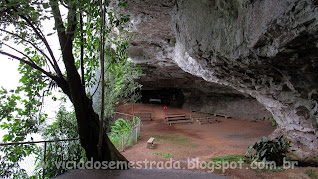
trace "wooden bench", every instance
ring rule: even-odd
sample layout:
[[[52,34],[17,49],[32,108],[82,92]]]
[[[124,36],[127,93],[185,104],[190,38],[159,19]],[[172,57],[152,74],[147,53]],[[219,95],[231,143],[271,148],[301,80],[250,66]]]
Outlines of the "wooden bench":
[[[205,117],[206,116],[200,115],[191,115],[192,122],[193,121],[197,121],[198,123],[198,120]]]
[[[152,114],[148,112],[141,112],[139,113],[134,113],[134,116],[136,116],[140,118],[142,120],[152,120]]]
[[[208,117],[204,117],[197,120],[198,121],[200,125],[207,123],[212,124],[212,123],[216,123],[221,122],[219,120],[214,117],[210,117],[206,116]]]
[[[147,142],[147,148],[153,148],[154,146],[153,141],[154,143],[154,138],[152,137],[151,136]]]
[[[152,102],[162,103],[161,102],[163,101],[160,99],[150,98],[152,99],[149,99],[150,104]]]
[[[232,117],[220,114],[213,114],[214,116],[228,118],[232,118]]]
[[[192,121],[196,120],[200,125],[206,123],[211,123],[209,124],[214,123],[220,122],[215,116],[203,115],[192,115],[191,117]]]
[[[231,118],[233,117],[231,117],[226,115],[213,113],[208,113],[201,111],[195,110],[191,110],[191,112],[203,113],[204,114],[207,116],[208,115],[212,115],[218,117]]]
[[[172,124],[183,123],[191,123],[192,121],[191,119],[187,118],[186,119],[186,114],[170,114],[165,116],[165,121],[171,126]]]

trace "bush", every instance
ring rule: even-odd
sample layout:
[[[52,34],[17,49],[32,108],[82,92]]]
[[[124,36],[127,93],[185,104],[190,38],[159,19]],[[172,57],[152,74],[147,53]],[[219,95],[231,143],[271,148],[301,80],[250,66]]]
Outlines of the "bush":
[[[314,170],[310,169],[308,170],[307,171],[306,169],[305,174],[309,176],[310,179],[317,179],[318,177]]]
[[[36,172],[39,177],[42,177],[43,168],[45,165],[45,178],[51,178],[70,170],[64,167],[58,167],[56,164],[63,162],[72,161],[77,163],[81,161],[83,162],[87,161],[85,151],[82,147],[79,140],[74,140],[72,141],[63,141],[57,142],[47,143],[46,153],[46,157],[45,162],[43,157],[44,149],[43,145],[36,150],[38,165],[36,168]],[[71,112],[67,111],[65,107],[61,106],[56,116],[56,120],[53,124],[49,125],[41,131],[45,140],[51,140],[70,139],[79,138],[75,112]]]
[[[275,121],[277,120],[272,119],[271,124],[273,126],[277,126],[279,124]]]
[[[285,158],[286,153],[288,153],[290,147],[289,142],[286,138],[281,135],[281,136],[278,137],[272,140],[268,140],[268,138],[263,136],[261,140],[250,146],[246,154],[247,155],[251,157],[253,161],[264,161],[262,162],[268,161],[272,161],[276,162],[276,165],[279,166],[283,164],[284,156]]]
[[[125,120],[121,118],[120,118],[114,122],[114,123],[111,127],[111,133],[109,136],[110,140],[119,151],[123,150],[122,145],[123,140],[122,138],[124,134],[124,146],[126,147],[134,145],[136,137],[134,131],[134,130],[138,130],[133,128],[140,123],[141,126],[141,121],[138,117],[134,117],[132,122],[128,121],[130,120]]]

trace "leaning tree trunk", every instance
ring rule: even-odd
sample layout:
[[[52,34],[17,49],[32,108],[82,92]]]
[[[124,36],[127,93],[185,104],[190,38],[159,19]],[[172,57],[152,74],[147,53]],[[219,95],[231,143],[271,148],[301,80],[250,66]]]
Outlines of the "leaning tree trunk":
[[[76,112],[77,118],[83,118],[80,116],[86,116],[84,120],[81,119],[76,121],[78,121],[80,140],[81,138],[81,144],[85,150],[88,159],[93,158],[94,160],[101,161],[127,161],[118,151],[112,143],[105,132],[103,135],[102,152],[101,156],[98,155],[99,129],[100,131],[100,121],[98,116],[93,109],[91,100],[89,98],[85,97],[85,114],[83,110],[81,110]]]
[[[69,90],[69,96],[74,106],[75,110],[81,143],[82,147],[85,149],[87,158],[90,160],[92,157],[94,161],[127,161],[125,157],[121,155],[112,143],[105,132],[104,134],[102,146],[102,154],[99,158],[98,153],[98,145],[100,126],[100,122],[98,114],[93,110],[92,104],[92,100],[87,97],[84,87],[81,83],[80,77],[72,60],[65,60],[65,64],[68,74],[67,78],[67,82]],[[72,54],[69,58],[73,58]],[[66,45],[66,49],[68,48]]]
[[[122,156],[112,143],[105,132],[103,135],[102,152],[101,156],[98,155],[98,147],[100,126],[100,122],[98,114],[93,110],[92,104],[92,100],[87,97],[83,86],[81,83],[79,74],[75,71],[72,70],[72,72],[68,71],[68,76],[67,80],[57,80],[57,84],[61,87],[64,93],[68,95],[70,99],[74,106],[76,115],[80,139],[82,147],[85,149],[87,158],[90,160],[91,158],[95,161],[124,161],[128,162],[126,158]]]
[[[57,31],[59,40],[60,46],[62,50],[63,62],[65,66],[67,73],[67,79],[64,79],[64,77],[57,77],[55,80],[64,93],[67,94],[74,106],[76,115],[80,139],[82,147],[85,149],[87,158],[90,160],[91,158],[95,161],[127,161],[125,157],[121,155],[111,142],[105,132],[104,135],[102,145],[102,154],[99,158],[98,153],[98,143],[100,127],[100,122],[98,116],[93,109],[92,104],[92,100],[86,96],[85,88],[81,81],[81,79],[75,65],[75,61],[73,53],[73,45],[72,43],[77,24],[76,15],[77,9],[76,4],[69,2],[69,8],[67,28],[65,28],[59,8],[58,0],[50,0],[50,3],[55,22],[55,27]]]

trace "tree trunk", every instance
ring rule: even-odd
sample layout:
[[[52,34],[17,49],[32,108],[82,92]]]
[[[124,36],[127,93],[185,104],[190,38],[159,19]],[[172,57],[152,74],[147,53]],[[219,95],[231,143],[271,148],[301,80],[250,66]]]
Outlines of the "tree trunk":
[[[80,140],[82,146],[85,150],[87,159],[95,161],[124,161],[129,162],[123,155],[122,156],[112,143],[105,132],[104,134],[102,146],[102,154],[100,157],[98,154],[98,145],[99,139],[100,123],[98,114],[93,110],[92,104],[92,100],[87,97],[83,87],[80,82],[80,78],[78,77],[79,82],[76,83],[77,80],[67,80],[69,81],[64,80],[56,79],[57,84],[61,87],[64,93],[68,95],[72,102],[74,106],[77,120],[78,127]],[[73,76],[72,74],[67,77]],[[120,169],[126,169],[124,168],[117,168]],[[77,90],[71,90],[75,88]],[[77,88],[75,87],[78,83]]]
[[[86,120],[78,120],[79,132],[81,143],[86,152],[86,157],[90,160],[92,157],[94,161],[127,161],[118,151],[112,143],[105,132],[103,135],[102,153],[101,157],[99,157],[98,152],[98,144],[100,125],[99,117],[98,116],[94,111],[92,107],[92,104],[90,99],[86,98],[88,102],[86,106],[87,113],[85,114],[81,111],[76,112],[77,116],[87,116]]]
[[[62,77],[56,78],[55,80],[64,93],[67,94],[74,106],[76,115],[80,139],[82,147],[85,149],[87,158],[94,161],[127,161],[125,157],[121,155],[111,142],[105,132],[104,134],[102,146],[102,153],[101,157],[98,157],[98,143],[100,127],[99,115],[94,112],[92,105],[92,100],[87,97],[84,86],[81,81],[81,79],[75,65],[75,61],[73,53],[73,45],[72,43],[77,23],[76,16],[76,4],[69,3],[68,24],[67,28],[64,27],[61,14],[59,8],[58,0],[50,0],[50,3],[54,17],[55,22],[55,26],[58,34],[60,45],[62,52],[63,60],[67,74],[67,80]]]
[[[105,132],[104,134],[102,148],[102,154],[99,158],[98,153],[98,147],[100,126],[100,122],[98,114],[93,110],[92,104],[92,100],[87,97],[83,87],[79,82],[76,89],[75,86],[77,80],[64,80],[62,81],[57,81],[59,86],[61,87],[64,93],[68,95],[72,102],[74,106],[76,115],[80,139],[82,147],[85,149],[87,158],[89,160],[93,159],[93,161],[124,161],[128,162],[126,158],[122,155],[119,152],[112,143]],[[80,82],[80,78],[76,78],[79,80]],[[72,74],[68,76],[73,76]],[[75,90],[70,90],[75,88]]]
[[[63,56],[64,63],[67,71],[67,80],[63,79],[57,79],[56,81],[60,88],[61,87],[64,93],[67,94],[74,106],[76,115],[79,133],[80,138],[82,147],[85,149],[87,158],[94,161],[127,161],[127,159],[119,153],[106,134],[104,133],[102,148],[102,153],[101,157],[98,157],[98,143],[100,127],[100,123],[98,114],[93,110],[92,104],[92,100],[87,97],[84,86],[82,85],[80,76],[75,66],[74,59],[72,52],[72,43],[68,42],[64,47]]]

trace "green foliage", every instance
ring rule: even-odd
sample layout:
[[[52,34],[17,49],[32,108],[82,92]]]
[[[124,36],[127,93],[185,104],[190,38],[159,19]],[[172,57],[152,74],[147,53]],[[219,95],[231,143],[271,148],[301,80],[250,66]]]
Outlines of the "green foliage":
[[[85,50],[84,57],[85,77],[86,85],[87,89],[93,88],[100,83],[99,73],[98,73],[100,65],[99,63],[100,53],[100,46],[101,40],[100,36],[102,35],[101,28],[101,23],[99,5],[95,5],[95,6],[90,3],[83,5],[83,8],[87,10],[90,13],[82,15],[88,20],[83,24],[83,31],[80,30],[78,25],[76,33],[77,31],[78,36],[74,39],[76,43],[74,47],[76,60],[75,63],[77,68],[80,69],[80,55],[81,45],[84,45]],[[129,69],[125,65],[136,68],[137,67],[133,63],[129,63],[127,50],[129,47],[129,41],[134,36],[130,34],[129,29],[126,28],[125,25],[130,19],[129,15],[120,14],[116,13],[113,9],[108,9],[107,14],[107,23],[104,29],[103,35],[105,36],[105,46],[106,44],[104,55],[106,58],[106,68],[105,72],[109,73],[113,76],[117,77],[126,78],[125,74],[130,72],[126,70]],[[119,8],[124,8],[127,6],[127,2],[121,0],[118,5]],[[84,36],[83,43],[79,33],[83,33]],[[106,80],[107,78],[107,74],[105,74]],[[108,79],[110,83],[112,79]]]
[[[141,121],[139,118],[135,117],[134,117],[132,122],[131,122],[128,120],[119,119],[115,121],[115,122],[111,127],[111,134],[107,137],[109,137],[111,141],[115,146],[118,150],[123,150],[122,147],[122,142],[123,142],[125,147],[131,146],[136,142],[135,139],[136,139],[135,132],[136,129],[134,128],[138,125],[141,125]],[[137,140],[139,139],[137,135]],[[124,141],[123,141],[123,137],[124,137]]]
[[[41,112],[42,101],[41,98],[49,94],[42,90],[47,86],[39,71],[32,69],[32,68],[21,63],[18,71],[22,74],[20,81],[22,85],[15,90],[11,90],[9,91],[4,88],[0,89],[0,125],[1,129],[7,131],[2,140],[4,142],[21,142],[26,140],[28,134],[37,133],[41,125],[44,121],[47,115]],[[24,158],[37,150],[37,146],[33,144],[26,145],[13,145],[1,146],[0,149],[4,154],[1,158],[1,168],[0,177],[16,177],[18,176],[23,178],[27,177],[25,170],[21,169],[18,162],[22,162]],[[32,59],[38,60],[36,56]]]
[[[14,147],[10,146],[12,147],[5,147],[3,151],[3,148],[2,146],[1,149],[3,152],[5,150],[5,152],[7,155],[0,156],[0,177],[3,178],[28,178],[28,176],[25,170],[20,168],[18,161],[21,161],[23,156],[27,156],[26,155],[25,153],[26,149],[22,147],[24,146]]]
[[[271,124],[273,126],[277,126],[279,124],[275,121],[277,120],[272,119]]]
[[[140,96],[139,92],[141,85],[134,81],[134,77],[139,76],[141,69],[128,59],[128,55],[127,51],[128,47],[128,42],[132,36],[128,36],[127,32],[121,32],[125,34],[118,35],[113,39],[109,42],[117,47],[115,49],[108,47],[109,51],[106,52],[106,59],[105,66],[107,67],[105,73],[105,98],[108,100],[105,100],[105,112],[106,119],[113,115],[115,107],[119,102],[119,99],[123,98],[128,99],[126,102],[134,102],[138,100]],[[101,97],[102,95],[101,88],[98,88],[96,94],[93,99],[94,99],[94,104],[97,104],[94,107],[95,111],[100,112]]]
[[[141,68],[128,59],[128,54],[129,42],[134,36],[126,26],[126,23],[130,20],[130,16],[128,15],[117,13],[112,9],[107,9],[107,22],[103,32],[101,32],[101,24],[98,12],[99,7],[97,6],[88,5],[83,8],[87,9],[91,12],[83,17],[88,19],[83,25],[83,31],[81,32],[79,27],[76,31],[84,34],[83,44],[80,36],[76,36],[74,50],[76,51],[75,56],[76,60],[75,63],[78,70],[81,66],[80,52],[81,50],[81,45],[84,45],[85,50],[84,56],[84,60],[86,88],[88,92],[88,96],[92,96],[94,103],[94,109],[100,116],[101,110],[101,98],[102,94],[101,89],[101,77],[99,60],[101,55],[100,50],[101,36],[105,36],[105,49],[104,53],[105,59],[105,76],[104,74],[105,84],[105,107],[104,111],[105,115],[105,125],[106,131],[110,131],[109,123],[108,119],[112,116],[116,105],[118,104],[120,98],[126,98],[130,102],[135,102],[140,97],[138,92],[141,86],[132,79],[141,73]],[[125,8],[127,5],[127,1],[119,1],[118,8]]]
[[[155,141],[160,141],[167,142],[178,145],[189,143],[188,144],[190,143],[190,139],[186,137],[180,136],[176,134],[157,134],[152,136],[155,138]]]
[[[152,154],[159,155],[163,157],[164,158],[171,158],[174,156],[172,155],[167,153],[159,152],[152,152]]]
[[[117,119],[119,120],[116,120],[114,125],[112,127],[111,125],[112,132],[119,132],[131,129],[132,126],[131,125],[129,120],[125,120],[121,118]]]
[[[251,159],[254,161],[264,161],[262,162],[269,161],[275,161],[277,166],[282,165],[286,153],[288,153],[290,147],[289,142],[284,136],[280,136],[272,140],[268,140],[268,138],[263,136],[263,138],[259,141],[249,147],[248,152],[247,150],[246,155],[248,155],[253,158]]]
[[[44,146],[38,148],[36,152],[38,161],[37,172],[38,176],[41,176],[43,171],[43,166],[45,166],[45,177],[50,178],[54,177],[58,175],[67,171],[67,168],[57,168],[56,162],[57,163],[61,162],[74,161],[77,163],[81,161],[86,161],[85,151],[81,146],[79,140],[74,140],[70,141],[63,141],[57,142],[47,143],[46,154],[46,161],[42,161],[44,160],[43,156],[44,152]],[[54,140],[71,139],[75,139],[79,137],[76,119],[75,112],[68,112],[62,105],[56,115],[56,120],[53,124],[49,125],[41,131],[45,140]]]
[[[100,41],[100,33],[101,21],[99,1],[82,1],[76,0],[66,1],[44,0],[10,0],[8,1],[0,1],[0,54],[21,62],[18,70],[22,76],[20,80],[21,86],[15,90],[9,91],[5,89],[0,89],[0,127],[9,132],[3,137],[3,142],[18,142],[25,141],[28,134],[43,132],[46,139],[74,137],[77,133],[76,129],[75,115],[62,110],[65,115],[70,121],[61,120],[62,116],[57,116],[60,120],[50,126],[45,130],[44,122],[48,116],[41,111],[44,98],[52,94],[51,90],[57,87],[67,86],[62,92],[67,92],[69,76],[78,76],[75,70],[67,71],[65,67],[74,64],[77,69],[83,68],[84,73],[82,77],[86,84],[78,84],[85,86],[86,96],[92,96],[91,89],[100,82],[96,73],[99,69]],[[118,97],[129,97],[132,101],[136,100],[138,95],[136,91],[141,86],[131,81],[133,77],[139,74],[140,69],[128,60],[127,50],[129,46],[129,41],[132,37],[124,27],[129,20],[129,15],[118,14],[109,8],[106,16],[108,22],[105,28],[106,44],[105,52],[107,71],[106,75],[107,82],[106,101],[109,101],[106,114],[111,115],[114,106],[118,101]],[[6,154],[1,159],[2,168],[1,172],[12,176],[17,173],[23,174],[23,170],[19,170],[17,162],[22,160],[26,156],[36,151],[41,152],[42,148],[38,148],[34,145],[5,146],[0,149]],[[61,52],[70,50],[74,55],[74,61],[67,58],[62,53],[61,60],[56,58],[47,38],[57,35],[71,42],[60,48]],[[75,143],[65,148],[66,144],[60,143],[52,146],[48,145],[49,150],[57,154],[47,157],[49,161],[62,156],[64,157],[71,153],[70,149],[74,148],[76,154],[69,156],[68,160],[77,155],[80,159],[83,154]],[[63,20],[52,29],[44,29],[45,23],[52,22],[57,19]],[[68,16],[59,16],[59,8],[64,6],[68,12]],[[55,176],[55,169],[48,165],[49,176]],[[127,2],[120,0],[118,6],[122,8],[127,7]],[[81,51],[84,47],[84,58],[81,62]],[[56,101],[58,97],[52,96],[52,100]],[[69,128],[61,127],[60,125],[68,126]],[[79,23],[81,18],[84,23]],[[69,60],[67,66],[65,60]],[[60,36],[63,32],[65,36]]]
[[[315,171],[311,169],[307,170],[304,172],[304,173],[309,176],[310,179],[317,179],[318,177],[317,173],[315,173]]]
[[[36,70],[25,64],[21,63],[19,67],[19,73],[23,75],[20,80],[21,85],[15,90],[8,91],[3,88],[0,91],[0,123],[1,121],[0,127],[3,129],[8,130],[8,134],[3,137],[3,142],[10,142],[8,141],[17,142],[23,141],[26,139],[26,135],[32,133],[36,133],[41,123],[43,123],[47,115],[41,112],[42,102],[42,97],[50,95],[44,89],[48,86],[44,81],[48,79],[42,77],[40,72]],[[32,59],[35,61],[39,60],[37,56]]]
[[[244,163],[247,162],[245,163],[250,163],[250,160],[246,157],[243,155],[226,155],[228,156],[223,156],[210,158],[213,162],[218,163],[231,162],[235,162],[244,161]]]

